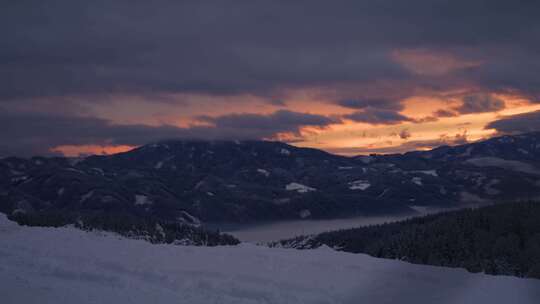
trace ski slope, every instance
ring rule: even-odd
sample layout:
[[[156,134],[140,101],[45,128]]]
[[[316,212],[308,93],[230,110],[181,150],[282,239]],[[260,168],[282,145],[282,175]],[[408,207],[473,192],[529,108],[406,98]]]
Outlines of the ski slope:
[[[463,270],[414,265],[396,261],[371,258],[367,256],[336,252],[328,248],[300,251],[289,249],[273,249],[246,244],[234,247],[195,247],[151,244],[140,240],[125,239],[114,234],[79,231],[73,228],[32,228],[19,226],[0,215],[0,302],[4,304],[61,303],[194,303],[378,303],[540,303],[540,280],[499,277],[468,273]]]

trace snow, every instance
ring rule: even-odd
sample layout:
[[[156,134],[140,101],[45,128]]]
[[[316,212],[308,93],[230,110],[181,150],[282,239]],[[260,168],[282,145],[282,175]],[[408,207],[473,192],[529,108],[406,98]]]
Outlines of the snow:
[[[201,220],[196,217],[185,211],[182,211],[182,217],[178,218],[178,221],[184,223],[186,223],[186,218],[188,221],[187,225],[188,224],[195,226],[200,226],[201,224]]]
[[[468,203],[485,203],[486,201],[487,200],[483,199],[477,195],[470,193],[466,191],[462,191],[461,193],[460,191],[460,201]]]
[[[202,180],[200,181],[195,185],[194,189],[196,190],[202,187],[205,183],[205,182],[206,181]]]
[[[152,205],[153,203],[146,195],[142,195],[138,194],[136,195],[135,196],[135,205]]]
[[[528,155],[530,153],[526,150],[521,148],[518,148],[518,150],[520,153]]]
[[[159,223],[156,223],[155,229],[159,235],[160,235],[161,239],[165,239],[166,235],[163,228],[162,227]]]
[[[169,149],[168,145],[164,144],[161,144],[156,143],[149,145],[150,148],[154,148],[154,149],[163,147],[164,148]]]
[[[446,195],[447,193],[447,191],[445,187],[441,186],[440,187],[439,192],[441,193],[439,194]]]
[[[116,200],[113,196],[109,195],[105,195],[100,198],[101,202],[106,203],[110,203],[116,201]]]
[[[380,192],[382,193],[378,195],[377,198],[381,198],[385,196],[388,191],[391,191],[389,190],[391,189],[387,188],[382,191],[384,192]]]
[[[160,161],[156,163],[154,167],[156,169],[161,169],[163,165],[163,161]]]
[[[287,191],[296,191],[299,193],[306,193],[314,191],[316,191],[316,189],[308,186],[293,182],[289,184],[285,187]]]
[[[10,169],[10,173],[13,175],[21,175],[24,173],[16,170]],[[10,164],[8,163],[8,165],[12,165]]]
[[[20,177],[15,177],[11,178],[11,181],[14,182],[26,181],[29,177],[27,176],[18,176]]]
[[[468,157],[471,156],[472,152],[474,148],[475,147],[471,146],[467,148],[465,152],[458,156],[464,157]]]
[[[370,187],[372,185],[368,182],[370,181],[362,180],[355,180],[357,181],[350,182],[349,185],[349,189],[352,190],[361,190],[363,191]]]
[[[18,209],[14,209],[11,214],[14,216],[24,214],[28,213],[27,212],[27,211],[23,209],[17,208]]]
[[[90,198],[94,195],[94,191],[92,190],[81,196],[80,201],[81,203],[84,202]]]
[[[65,190],[65,188],[61,187],[63,188],[58,189],[57,194],[59,195],[57,196],[62,196],[64,194]]]
[[[421,170],[411,171],[411,173],[419,173],[427,175],[432,175],[430,176],[438,177],[438,174],[436,170],[432,169],[433,170]]]
[[[311,211],[307,209],[304,209],[299,212],[300,219],[301,218],[307,218],[311,216]]]
[[[351,170],[355,167],[349,166],[340,166],[339,165],[338,170]]]
[[[283,147],[280,151],[281,154],[284,155],[290,155],[291,153],[290,151],[284,148]]]
[[[367,164],[371,163],[374,159],[373,157],[369,156],[359,156],[358,158],[362,163]]]
[[[414,177],[411,179],[411,183],[412,182],[418,185],[418,186],[422,186],[423,185],[422,180],[420,177]]]
[[[271,176],[270,175],[270,174],[267,170],[263,169],[257,169],[257,172],[267,177]]]
[[[472,158],[467,160],[466,162],[479,167],[497,167],[509,170],[531,174],[540,175],[540,170],[531,165],[527,163],[522,162],[513,160],[507,160],[495,157],[481,157],[477,158]]]
[[[81,174],[87,174],[84,171],[73,168],[63,168],[63,170],[68,171],[69,171]]]
[[[505,136],[498,139],[498,141],[502,143],[513,143],[514,141],[515,140],[511,137],[509,136]]]
[[[91,169],[97,172],[101,175],[104,176],[102,175],[106,175],[105,174],[104,170],[100,168],[95,168],[95,167]]]
[[[412,205],[408,206],[408,207],[419,213],[423,214],[429,212],[429,207],[423,206]]]
[[[82,161],[86,159],[83,157],[70,157],[72,158],[68,158],[68,161],[71,166],[75,166],[76,165]]]
[[[496,195],[501,193],[501,191],[493,187],[494,186],[500,183],[500,180],[496,179],[494,179],[485,185],[484,186],[484,190],[486,194],[491,195]]]
[[[18,226],[0,215],[0,293],[4,304],[65,303],[188,303],[192,304],[211,303],[344,303],[437,303],[441,304],[504,303],[537,303],[540,296],[540,281],[469,273],[463,270],[408,264],[400,261],[377,259],[365,255],[337,252],[327,247],[314,250],[273,249],[249,244],[223,247],[199,247],[151,244],[141,240],[130,240],[111,234],[85,232],[71,228],[43,228]]]

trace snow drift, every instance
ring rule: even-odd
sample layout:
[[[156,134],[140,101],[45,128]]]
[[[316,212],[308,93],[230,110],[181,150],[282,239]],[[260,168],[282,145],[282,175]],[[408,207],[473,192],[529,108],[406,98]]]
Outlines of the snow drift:
[[[336,252],[328,248],[306,251],[287,249],[273,249],[251,245],[228,247],[201,247],[162,245],[154,245],[141,240],[126,239],[110,233],[85,232],[72,228],[33,228],[19,226],[0,215],[0,293],[2,303],[196,303],[408,303],[537,303],[540,298],[540,281],[473,274],[460,270],[407,264],[403,262],[377,259],[362,255]]]

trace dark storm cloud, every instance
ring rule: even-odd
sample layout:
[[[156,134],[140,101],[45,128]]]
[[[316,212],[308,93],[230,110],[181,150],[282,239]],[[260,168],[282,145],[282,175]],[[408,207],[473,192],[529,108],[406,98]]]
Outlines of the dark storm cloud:
[[[358,111],[343,117],[352,120],[356,122],[360,122],[372,124],[376,125],[379,124],[385,124],[389,125],[394,124],[398,124],[402,122],[412,121],[412,119],[392,110],[378,109],[369,107],[362,111]]]
[[[339,121],[325,116],[303,113],[294,112],[285,110],[281,110],[269,115],[251,114],[232,114],[215,117],[211,117],[203,116],[198,119],[212,124],[219,129],[229,128],[234,129],[250,129],[260,131],[262,136],[258,137],[266,137],[281,132],[289,132],[298,133],[301,126],[306,126],[325,127],[333,123],[337,123]]]
[[[3,31],[0,58],[2,69],[1,80],[8,84],[0,89],[2,97],[36,96],[118,91],[140,91],[199,92],[220,94],[250,91],[262,94],[279,85],[294,86],[333,81],[350,81],[375,77],[397,77],[405,73],[401,68],[388,61],[379,46],[364,48],[352,45],[348,48],[334,46],[341,38],[332,36],[346,25],[327,26],[320,23],[334,22],[338,19],[325,17],[320,7],[309,5],[261,2],[260,1],[227,3],[202,1],[161,1],[152,3],[141,1],[54,1],[46,3],[39,1],[21,1],[2,5]],[[340,36],[354,44],[348,37],[352,34],[350,30]],[[304,9],[313,10],[315,15],[307,17]]]
[[[462,114],[481,113],[490,112],[494,112],[502,110],[505,108],[505,104],[503,100],[489,95],[480,94],[465,96],[462,101],[462,105],[454,109],[456,111]]]
[[[282,131],[295,133],[303,122],[320,128],[328,125],[332,119],[304,114],[279,113],[266,117],[241,114],[205,119],[213,126],[184,129],[170,126],[152,127],[139,125],[119,126],[104,120],[80,117],[86,108],[76,109],[81,103],[108,102],[103,96],[147,96],[150,101],[163,102],[168,93],[199,93],[220,96],[235,94],[264,96],[269,102],[286,107],[287,102],[281,92],[297,88],[325,88],[337,94],[328,100],[359,111],[350,115],[348,119],[375,124],[393,124],[412,120],[399,113],[404,107],[399,101],[425,89],[436,92],[471,87],[483,92],[502,92],[520,95],[540,102],[540,20],[540,1],[534,0],[412,0],[274,1],[252,0],[228,1],[56,0],[19,0],[0,2],[0,101],[5,107],[0,114],[1,140],[9,153],[45,151],[55,145],[101,143],[108,141],[118,144],[140,144],[160,138],[181,137],[225,138],[262,138]],[[448,54],[457,61],[434,72],[423,66],[413,68],[423,60],[407,65],[393,57],[402,50],[422,50],[413,54]],[[500,108],[500,104],[477,99],[466,103],[456,111],[469,113]],[[44,104],[55,104],[45,110],[51,115],[16,112],[12,110],[36,108]],[[368,88],[379,84],[385,89],[363,95],[362,89],[351,93],[336,88]],[[355,98],[356,96],[381,96],[377,99]],[[79,100],[70,105],[63,101],[70,98]],[[461,65],[459,61],[478,63]]]
[[[85,94],[116,91],[141,92],[201,92],[215,94],[242,93],[270,94],[276,88],[330,84],[336,82],[368,82],[380,79],[411,79],[411,73],[391,60],[389,54],[396,49],[418,48],[454,52],[467,59],[478,59],[484,63],[481,67],[469,69],[461,74],[489,87],[538,93],[538,75],[539,21],[540,1],[478,0],[467,1],[425,0],[403,1],[288,1],[142,1],[22,0],[3,2],[0,6],[0,82],[0,97],[4,99],[46,95]],[[527,56],[509,56],[522,53]]]
[[[533,112],[515,115],[505,117],[501,119],[492,122],[487,125],[485,129],[494,129],[503,134],[514,134],[530,132],[536,132],[540,131],[540,111]]]
[[[457,112],[450,110],[443,109],[439,109],[433,113],[434,117],[454,117],[459,115]]]
[[[1,156],[15,155],[20,156],[28,156],[52,153],[50,149],[59,145],[113,144],[135,145],[153,141],[164,138],[175,137],[183,133],[182,129],[170,126],[154,127],[139,125],[114,125],[103,119],[34,113],[16,113],[3,110],[0,114],[0,137],[2,141],[0,148]]]
[[[398,111],[403,109],[404,107],[399,100],[383,99],[344,99],[337,102],[338,105],[348,108],[357,109],[363,109],[368,107],[372,107],[381,109],[394,110]]]
[[[537,21],[535,24],[531,24],[531,29],[527,30],[523,34],[515,33],[516,40],[514,44],[510,41],[506,44],[499,44],[492,46],[483,46],[474,51],[482,53],[481,57],[484,63],[481,68],[463,70],[455,76],[462,77],[480,85],[487,90],[491,91],[522,95],[534,102],[540,102],[540,78],[537,76],[540,71],[540,40],[532,37],[540,37],[540,22]],[[536,7],[535,12],[540,12],[540,8]]]
[[[12,155],[25,156],[51,154],[50,149],[60,145],[89,145],[93,144],[110,145],[142,145],[147,143],[165,139],[188,138],[223,139],[256,139],[269,138],[279,133],[285,132],[298,134],[301,126],[325,127],[335,120],[322,116],[285,111],[281,111],[268,115],[244,114],[237,114],[213,118],[205,117],[206,121],[211,122],[216,126],[196,126],[188,128],[180,128],[175,126],[117,125],[103,119],[87,117],[73,117],[40,113],[14,112],[0,108],[0,137],[3,141],[0,145],[0,157]]]
[[[462,97],[462,105],[453,107],[449,109],[440,109],[436,111],[430,116],[420,120],[417,122],[435,121],[439,118],[443,118],[454,117],[464,114],[470,114],[491,112],[495,112],[500,111],[506,108],[506,104],[503,100],[488,94],[473,94]]]

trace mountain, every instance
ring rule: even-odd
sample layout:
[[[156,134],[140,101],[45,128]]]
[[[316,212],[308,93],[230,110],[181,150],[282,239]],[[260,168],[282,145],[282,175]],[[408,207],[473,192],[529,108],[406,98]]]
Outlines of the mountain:
[[[9,221],[0,213],[0,293],[4,304],[22,303],[26,304],[49,303],[61,304],[112,303],[179,303],[183,304],[276,303],[336,303],[345,304],[368,303],[436,303],[440,304],[517,303],[522,304],[537,303],[540,296],[540,281],[469,273],[461,269],[413,265],[399,261],[372,258],[365,255],[339,252],[325,248],[303,251],[251,245],[209,247],[154,245],[142,241],[122,238],[110,233],[89,233],[68,227],[63,228],[23,227]]]
[[[272,243],[269,246],[302,249],[313,249],[322,246],[328,246],[344,252],[363,253],[376,257],[402,260],[417,264],[464,268],[472,272],[481,272],[489,274],[536,278],[540,280],[540,202],[519,202],[493,205],[474,209],[467,209],[430,215],[392,223],[327,232],[316,235],[304,236]]]
[[[0,210],[14,218],[26,218],[49,214],[72,214],[69,220],[84,215],[91,218],[114,214],[134,219],[149,218],[171,224],[178,223],[197,226],[202,222],[247,222],[304,218],[328,218],[394,213],[411,213],[431,207],[449,208],[489,202],[535,198],[540,195],[540,132],[514,136],[506,136],[454,147],[440,147],[430,151],[416,151],[403,154],[348,157],[334,155],[315,149],[294,147],[281,142],[259,141],[219,141],[171,140],[143,146],[128,152],[107,156],[92,156],[84,158],[52,158],[36,157],[29,159],[11,157],[0,160]]]

